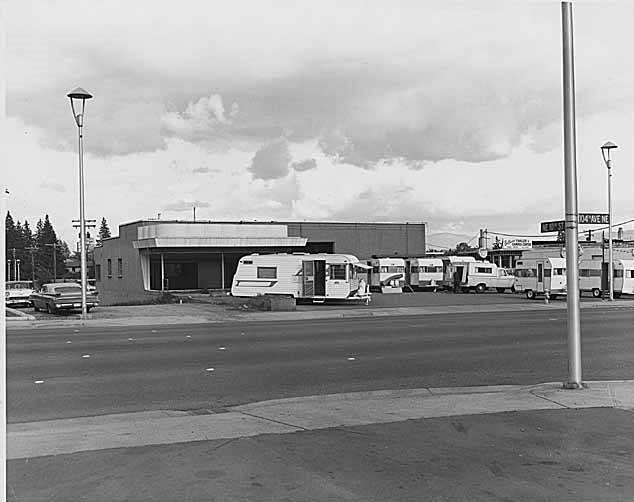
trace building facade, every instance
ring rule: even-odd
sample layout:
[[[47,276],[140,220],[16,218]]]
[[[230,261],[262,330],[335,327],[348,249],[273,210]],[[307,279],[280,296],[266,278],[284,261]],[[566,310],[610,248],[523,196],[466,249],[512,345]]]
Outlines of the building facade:
[[[209,222],[142,220],[119,225],[119,235],[102,241],[95,249],[95,272],[97,288],[103,304],[130,303],[148,300],[165,291],[229,289],[239,260],[242,256],[253,253],[306,252],[311,253],[342,253],[353,254],[362,260],[377,256],[417,256],[426,253],[426,223],[343,223],[315,222]]]

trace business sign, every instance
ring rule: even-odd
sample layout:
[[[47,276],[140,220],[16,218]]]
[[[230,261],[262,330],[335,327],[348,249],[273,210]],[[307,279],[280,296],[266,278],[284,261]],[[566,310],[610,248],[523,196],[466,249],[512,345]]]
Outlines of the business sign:
[[[605,225],[609,224],[609,214],[593,213],[579,213],[578,224],[605,224]]]
[[[558,221],[541,222],[541,233],[555,232],[564,231],[565,229],[565,221],[560,220]]]
[[[503,239],[502,245],[502,249],[521,250],[532,249],[532,240],[524,238],[515,238],[511,239]]]

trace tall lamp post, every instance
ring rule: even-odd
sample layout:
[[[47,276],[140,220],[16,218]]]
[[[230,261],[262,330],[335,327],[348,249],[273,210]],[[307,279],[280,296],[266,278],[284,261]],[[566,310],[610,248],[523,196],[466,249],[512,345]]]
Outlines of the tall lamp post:
[[[82,319],[86,319],[87,315],[86,297],[87,285],[86,245],[85,223],[84,200],[84,183],[83,160],[83,124],[85,104],[86,100],[92,98],[92,95],[79,86],[67,95],[70,100],[71,107],[74,118],[78,128],[79,175],[80,205],[80,242],[81,248],[80,252],[81,260],[81,275]],[[78,111],[81,105],[81,112]]]
[[[608,231],[609,253],[608,279],[609,293],[609,300],[614,301],[613,284],[614,273],[613,270],[613,255],[612,232],[612,208],[611,191],[612,177],[611,164],[610,151],[619,147],[612,142],[608,141],[603,145],[601,147],[602,156],[607,168],[608,174]]]

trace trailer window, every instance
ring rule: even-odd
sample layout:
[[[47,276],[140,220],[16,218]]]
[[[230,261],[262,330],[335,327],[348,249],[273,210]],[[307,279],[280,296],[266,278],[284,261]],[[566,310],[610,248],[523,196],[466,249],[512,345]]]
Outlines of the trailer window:
[[[613,270],[614,274],[614,276],[612,277],[618,278],[622,278],[623,276],[623,270]]]
[[[602,271],[598,269],[589,269],[589,273],[588,276],[591,277],[601,277],[602,275]]]
[[[389,266],[385,267],[381,267],[381,272],[388,273],[400,273],[404,272],[404,267],[402,266]]]
[[[419,267],[414,265],[412,266],[411,267],[411,273],[419,273]],[[421,269],[425,269],[427,267],[421,267]]]
[[[276,279],[277,277],[277,267],[257,267],[257,278],[270,279]]]
[[[330,279],[341,280],[346,280],[346,264],[329,264],[330,274],[329,272]]]
[[[634,270],[629,270],[628,273],[627,277],[632,278],[634,278]]]
[[[551,269],[545,268],[544,271],[544,277],[551,277]]]
[[[557,276],[558,275],[560,276],[565,274],[565,269],[563,268],[553,268],[553,276]]]
[[[476,273],[491,274],[492,272],[492,268],[490,267],[476,267]]]
[[[579,272],[580,277],[589,277],[590,275],[590,270],[588,269],[580,269]]]

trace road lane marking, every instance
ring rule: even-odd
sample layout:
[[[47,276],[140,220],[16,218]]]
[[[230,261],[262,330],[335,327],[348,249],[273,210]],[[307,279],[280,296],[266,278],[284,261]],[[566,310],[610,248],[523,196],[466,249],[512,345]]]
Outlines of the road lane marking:
[[[226,351],[226,347],[222,346],[217,348],[219,349],[218,350],[224,351],[225,349]]]
[[[155,333],[158,331],[156,330],[151,330],[151,333]]]
[[[42,384],[45,382],[42,380],[37,380],[33,383],[38,384]]]
[[[69,340],[66,341],[67,344],[71,344],[73,342]]]
[[[350,361],[354,361],[357,359],[354,357],[348,357],[347,360]]]
[[[90,354],[86,354],[82,355],[82,358],[89,358],[91,357]]]
[[[206,368],[205,371],[210,372],[216,371],[215,370],[215,368],[211,367],[210,368]]]
[[[135,339],[131,337],[127,339],[129,340],[127,341],[134,341]]]

